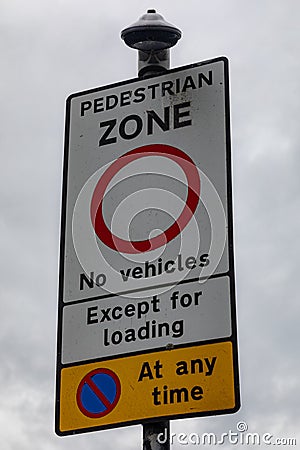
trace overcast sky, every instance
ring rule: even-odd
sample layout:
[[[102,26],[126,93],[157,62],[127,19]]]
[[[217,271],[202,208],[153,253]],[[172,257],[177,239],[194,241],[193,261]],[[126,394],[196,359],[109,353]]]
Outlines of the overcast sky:
[[[53,434],[59,237],[65,99],[71,93],[136,77],[136,52],[126,47],[120,38],[120,30],[132,23],[149,8],[155,8],[183,31],[183,38],[172,51],[171,66],[175,67],[224,55],[230,59],[236,276],[242,408],[235,415],[172,421],[172,430],[178,432],[226,432],[242,420],[247,422],[249,431],[272,434],[276,437],[295,437],[300,442],[299,274],[300,184],[300,86],[300,3],[296,0],[212,0],[208,2],[196,0],[168,0],[148,2],[137,0],[103,2],[94,0],[1,0],[0,10],[1,98],[0,141],[2,158],[0,184],[1,273],[0,380],[0,412],[1,448],[7,450],[117,449],[140,449],[140,427],[136,426],[61,438]],[[183,447],[175,443],[176,450]]]

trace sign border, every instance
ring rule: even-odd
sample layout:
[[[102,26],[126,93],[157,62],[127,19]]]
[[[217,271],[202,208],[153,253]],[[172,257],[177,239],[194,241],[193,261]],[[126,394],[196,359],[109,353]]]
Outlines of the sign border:
[[[145,251],[156,249],[171,241],[177,234],[182,232],[194,213],[200,198],[200,178],[196,167],[188,155],[176,147],[166,144],[147,144],[149,145],[140,146],[122,155],[108,167],[98,182],[93,194],[91,204],[91,211],[96,210],[95,212],[91,212],[92,220],[95,231],[101,241],[112,249],[125,253],[137,253],[144,250]],[[180,166],[186,176],[188,193],[184,208],[179,216],[171,226],[162,233],[150,239],[139,241],[127,241],[118,237],[111,232],[106,225],[103,217],[102,202],[105,191],[109,183],[117,172],[130,162],[142,157],[157,155],[169,158]],[[100,190],[101,194],[100,204],[102,208],[99,208],[99,201],[95,202],[98,206],[94,208],[94,198],[98,196],[97,190]],[[102,231],[106,238],[101,237],[96,229],[99,214],[100,216],[100,222],[98,226]],[[195,173],[191,177],[186,167],[186,162],[190,166],[192,166]],[[101,180],[106,176],[103,189]],[[166,241],[161,238],[163,234],[166,236]],[[186,221],[186,216],[190,217]],[[196,180],[194,183],[195,176]]]
[[[231,409],[180,414],[169,416],[159,416],[152,419],[131,421],[79,429],[61,432],[59,428],[60,416],[60,394],[61,372],[63,368],[81,365],[91,362],[91,360],[65,364],[61,364],[62,330],[62,320],[64,304],[63,299],[66,222],[67,187],[70,132],[70,124],[71,102],[73,98],[131,84],[142,79],[134,78],[99,87],[78,92],[70,95],[66,100],[63,169],[63,178],[61,200],[60,254],[59,259],[58,313],[57,327],[56,378],[55,421],[55,433],[59,436],[65,436],[121,427],[153,422],[160,420],[171,420],[234,413],[238,411],[241,405],[240,398],[238,356],[237,327],[235,285],[234,254],[233,225],[232,171],[231,144],[229,73],[229,61],[224,55],[215,58],[170,69],[167,74],[177,73],[185,70],[203,66],[222,61],[224,65],[224,81],[226,154],[227,196],[227,210],[229,269],[224,273],[210,276],[210,278],[229,276],[231,321],[232,333],[230,337],[214,339],[175,346],[181,348],[192,346],[200,346],[220,342],[231,342],[233,355],[234,390],[235,398],[235,407]],[[67,303],[67,305],[104,298],[114,297],[121,294],[133,292],[134,290],[91,297],[87,299]],[[92,359],[93,363],[116,359],[120,359],[128,356],[128,354]],[[153,349],[133,352],[129,355],[154,353],[164,350],[165,346]],[[179,285],[199,280],[197,278],[179,281]],[[155,75],[146,79],[155,79],[162,75]],[[137,290],[152,290],[154,287]]]

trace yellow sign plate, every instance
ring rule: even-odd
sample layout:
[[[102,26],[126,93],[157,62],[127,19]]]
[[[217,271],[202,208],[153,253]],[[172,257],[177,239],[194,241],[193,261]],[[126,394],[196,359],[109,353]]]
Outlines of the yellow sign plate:
[[[155,418],[175,418],[236,411],[238,407],[235,392],[235,382],[234,363],[232,342],[223,342],[169,350],[117,359],[63,368],[61,372],[60,399],[60,414],[57,433],[61,435],[98,429],[127,425]]]

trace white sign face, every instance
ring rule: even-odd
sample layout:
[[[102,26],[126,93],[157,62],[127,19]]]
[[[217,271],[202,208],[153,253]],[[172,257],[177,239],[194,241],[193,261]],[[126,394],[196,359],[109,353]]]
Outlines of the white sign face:
[[[219,58],[211,61],[171,70],[167,74],[143,80],[133,80],[72,95],[67,102],[66,137],[63,198],[60,286],[59,345],[60,364],[73,364],[169,347],[235,337],[234,275],[233,268],[228,74],[227,59]]]
[[[64,364],[95,359],[100,355],[104,357],[111,357],[125,353],[140,352],[159,347],[164,347],[170,343],[180,345],[232,336],[229,294],[229,277],[222,277],[212,279],[200,285],[198,281],[187,284],[181,284],[161,295],[152,295],[152,291],[147,291],[147,297],[138,300],[123,297],[95,300],[67,306],[64,310],[63,327],[63,333],[65,337],[63,341],[62,360]]]

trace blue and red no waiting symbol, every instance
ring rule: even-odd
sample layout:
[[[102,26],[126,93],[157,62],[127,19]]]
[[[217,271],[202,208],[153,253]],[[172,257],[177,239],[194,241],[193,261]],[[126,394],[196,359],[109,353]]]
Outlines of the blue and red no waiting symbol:
[[[85,416],[92,418],[98,418],[109,414],[116,406],[120,397],[121,389],[120,380],[114,372],[108,369],[103,368],[99,369],[96,369],[90,372],[83,378],[78,387],[77,392],[77,403],[80,410]]]

